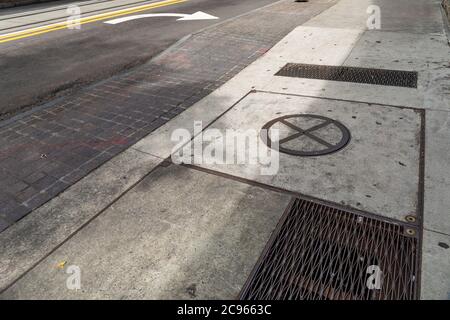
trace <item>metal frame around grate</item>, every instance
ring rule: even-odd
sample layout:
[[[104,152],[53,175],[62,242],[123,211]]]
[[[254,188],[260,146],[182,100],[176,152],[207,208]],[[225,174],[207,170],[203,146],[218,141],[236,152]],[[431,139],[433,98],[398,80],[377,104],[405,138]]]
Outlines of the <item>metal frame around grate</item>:
[[[418,298],[418,271],[419,251],[418,238],[409,236],[405,226],[360,215],[307,200],[295,199],[290,205],[240,294],[241,300],[342,300],[346,299],[359,300],[406,300]],[[379,287],[371,287],[367,285],[370,277],[369,266],[377,266],[381,272]]]
[[[367,68],[340,66],[332,66],[320,65],[304,64],[288,63],[274,75],[279,76],[314,79],[349,82],[378,85],[393,86],[413,88],[417,88],[418,74],[414,71],[406,71],[383,69]]]

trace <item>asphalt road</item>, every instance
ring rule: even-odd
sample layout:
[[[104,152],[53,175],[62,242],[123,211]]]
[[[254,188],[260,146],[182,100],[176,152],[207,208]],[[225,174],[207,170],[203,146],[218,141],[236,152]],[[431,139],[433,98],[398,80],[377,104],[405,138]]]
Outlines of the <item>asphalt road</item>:
[[[189,0],[186,2],[141,12],[135,14],[160,13],[191,13],[202,11],[220,18],[220,20],[186,21],[179,21],[175,18],[163,17],[141,19],[115,25],[110,25],[100,21],[81,25],[81,29],[65,29],[8,42],[0,43],[0,118],[7,118],[62,95],[78,90],[91,83],[104,79],[138,65],[144,63],[183,37],[205,27],[272,3],[277,0]]]

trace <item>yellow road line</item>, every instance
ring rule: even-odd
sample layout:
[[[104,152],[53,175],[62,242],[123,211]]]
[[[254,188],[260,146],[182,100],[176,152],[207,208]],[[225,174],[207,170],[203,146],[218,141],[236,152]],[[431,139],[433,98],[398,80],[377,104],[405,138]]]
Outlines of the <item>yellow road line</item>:
[[[175,4],[188,1],[186,0],[167,0],[163,1],[140,6],[108,12],[83,18],[71,20],[71,24],[92,22],[90,21],[92,20],[96,21],[100,20],[132,13],[161,7]],[[55,28],[61,26],[67,26],[67,21],[57,23],[39,27],[33,28],[11,33],[2,35],[0,35],[0,39],[7,38],[37,31],[45,30]]]
[[[126,15],[137,12],[168,6],[177,4],[182,3],[189,0],[168,0],[141,6],[109,12],[83,18],[71,20],[70,23],[66,21],[49,25],[25,30],[4,35],[0,35],[0,43],[16,40],[41,34],[59,30],[67,28],[75,24],[79,24],[79,25],[93,22],[113,18],[119,16]]]

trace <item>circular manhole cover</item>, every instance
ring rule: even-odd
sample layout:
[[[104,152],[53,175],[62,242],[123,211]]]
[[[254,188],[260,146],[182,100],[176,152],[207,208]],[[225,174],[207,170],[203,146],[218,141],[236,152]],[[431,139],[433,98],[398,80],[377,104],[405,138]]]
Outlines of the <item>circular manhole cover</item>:
[[[341,123],[333,119],[322,116],[310,114],[297,114],[293,115],[289,115],[277,118],[270,121],[263,126],[261,133],[261,137],[267,146],[271,147],[273,143],[271,139],[271,135],[270,130],[279,129],[279,152],[299,156],[318,156],[330,154],[338,151],[346,146],[349,142],[351,138],[350,131]]]

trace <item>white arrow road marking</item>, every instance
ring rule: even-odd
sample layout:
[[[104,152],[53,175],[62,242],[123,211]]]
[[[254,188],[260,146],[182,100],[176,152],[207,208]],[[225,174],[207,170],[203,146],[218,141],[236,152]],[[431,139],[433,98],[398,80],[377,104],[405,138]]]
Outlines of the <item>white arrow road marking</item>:
[[[177,21],[200,20],[210,20],[219,19],[219,18],[200,11],[192,14],[163,13],[157,14],[145,14],[129,16],[106,21],[104,23],[113,25],[133,20],[145,18],[156,17],[179,17]]]

